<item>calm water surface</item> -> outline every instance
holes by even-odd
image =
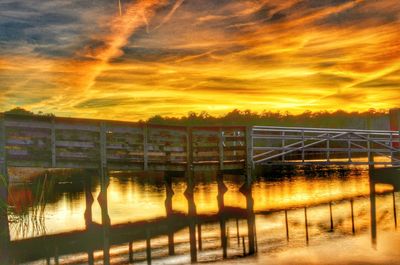
[[[46,256],[53,264],[57,255],[59,264],[87,264],[93,255],[93,264],[103,264],[103,249],[95,246],[97,242],[74,242],[88,239],[79,236],[94,231],[89,240],[106,242],[116,240],[116,244],[111,243],[109,248],[111,264],[129,264],[129,241],[132,249],[131,258],[135,264],[147,264],[146,256],[151,255],[151,264],[190,264],[192,247],[199,262],[270,264],[348,263],[397,264],[396,256],[400,249],[399,233],[395,228],[395,210],[393,202],[399,200],[399,195],[386,186],[377,186],[377,221],[378,235],[376,244],[371,244],[370,229],[370,204],[368,174],[364,169],[340,173],[336,172],[310,176],[301,171],[290,177],[257,178],[250,190],[245,191],[241,188],[244,182],[244,176],[224,175],[223,183],[213,174],[197,174],[193,202],[185,196],[186,184],[185,178],[173,176],[171,186],[167,185],[163,174],[111,173],[107,196],[108,214],[111,228],[104,235],[98,230],[102,221],[102,208],[97,200],[100,193],[100,187],[95,174],[82,172],[60,177],[53,173],[30,184],[15,184],[10,188],[9,201],[12,207],[9,214],[11,243],[16,242],[36,245],[30,252],[40,252],[35,259],[33,253],[15,262],[21,262],[25,259],[28,264],[46,264]],[[256,254],[249,256],[251,238],[254,238]],[[82,180],[92,178],[92,183],[86,185]],[[16,245],[13,252],[25,252]],[[362,252],[368,251],[370,258]],[[33,238],[41,241],[31,242]],[[91,196],[95,201],[90,203]],[[146,252],[150,245],[151,251]]]

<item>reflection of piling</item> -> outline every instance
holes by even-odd
[[[355,229],[354,214],[354,203],[353,199],[350,200],[351,208],[351,213],[352,229],[352,233],[355,234]]]
[[[110,265],[110,237],[109,232],[110,224],[110,220],[108,212],[108,202],[107,191],[109,184],[109,176],[107,167],[106,144],[107,139],[106,134],[106,127],[104,123],[101,123],[100,140],[100,165],[99,169],[100,181],[100,186],[101,190],[98,199],[101,209],[102,222],[103,238],[103,265]]]
[[[102,222],[103,238],[103,262],[105,265],[109,265],[110,263],[110,245],[109,234],[110,220],[108,212],[108,201],[107,190],[109,183],[109,177],[105,168],[100,169],[100,176],[101,190],[98,199],[101,209]]]
[[[242,239],[243,253],[244,257],[246,254],[246,247],[245,242],[245,238],[243,235]]]
[[[197,215],[196,206],[194,200],[194,188],[195,184],[194,181],[193,172],[194,171],[190,170],[186,172],[187,184],[187,188],[185,192],[185,196],[188,201],[189,228],[190,248],[191,263],[197,262],[197,258],[196,237],[196,213]]]
[[[370,196],[370,209],[371,229],[371,241],[374,247],[376,245],[376,241],[377,233],[376,228],[377,230],[376,215],[376,208],[375,187],[375,182],[373,177],[374,165],[374,159],[372,153],[369,157],[369,176]]]
[[[240,219],[236,218],[236,223],[237,237],[237,245],[240,246],[240,240],[239,225],[239,220]]]
[[[55,247],[54,258],[55,265],[59,265],[59,260],[58,247]]]
[[[248,232],[248,238],[249,250],[248,254],[251,255],[255,253],[255,232],[256,234],[255,227],[255,223],[254,204],[254,200],[252,196],[252,183],[247,182],[241,187],[241,191],[246,197],[247,222]],[[249,179],[249,177],[246,178]]]
[[[287,210],[284,211],[285,215],[285,220],[286,234],[286,238],[288,242],[289,240],[289,230],[288,221],[288,217]]]
[[[152,257],[151,256],[151,238],[150,233],[147,229],[146,232],[146,256],[147,264],[150,265],[151,265],[151,261]]]
[[[332,207],[332,203],[330,200],[329,204],[330,216],[330,231],[332,232],[334,229],[333,218]]]
[[[198,248],[201,252],[202,248],[202,233],[201,226],[200,222],[197,226],[198,238]]]
[[[395,193],[393,190],[393,207],[394,223],[396,230],[397,228],[397,217],[396,202]]]
[[[307,211],[307,207],[305,207],[304,209],[305,225],[306,239],[307,245],[309,241],[308,225]]]
[[[165,179],[166,193],[166,198],[165,203],[166,213],[167,217],[170,217],[173,213],[172,196],[173,198],[174,193],[172,187],[172,178],[170,175],[166,174],[164,178]],[[174,255],[175,253],[174,240],[174,234],[172,230],[168,233],[168,251],[169,255]]]
[[[92,206],[94,201],[93,196],[91,190],[91,176],[86,176],[84,179],[85,198],[85,202],[86,206],[84,216],[85,220],[86,230],[88,234],[88,238],[90,241],[93,226],[92,213]],[[88,263],[89,265],[93,265],[94,263],[94,256],[93,251],[92,242],[88,242],[87,255],[88,253]]]
[[[131,240],[129,243],[128,249],[129,247],[129,263],[133,263],[133,243]]]
[[[223,175],[221,172],[217,174],[218,193],[217,197],[219,212],[220,226],[221,246],[223,250],[223,259],[227,258],[227,245],[226,226],[226,219],[224,215],[224,207],[225,209],[224,200],[224,194],[226,193],[227,189],[223,181]]]

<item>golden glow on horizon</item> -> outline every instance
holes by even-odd
[[[363,111],[370,108],[385,109],[399,106],[400,92],[400,4],[395,0],[373,1],[340,1],[335,4],[328,1],[312,6],[305,1],[294,0],[286,1],[235,1],[217,4],[210,1],[183,1],[131,0],[120,2],[111,15],[92,11],[82,12],[81,16],[92,23],[94,27],[81,33],[80,38],[86,38],[82,45],[75,35],[77,46],[57,48],[70,50],[73,56],[50,56],[44,55],[33,51],[39,45],[21,44],[20,52],[0,52],[0,86],[4,88],[0,93],[0,112],[18,106],[35,111],[51,112],[61,116],[94,117],[113,119],[136,120],[156,115],[180,116],[190,111],[206,111],[212,114],[222,114],[236,108],[241,109],[300,112],[338,109]]]

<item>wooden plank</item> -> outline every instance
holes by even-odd
[[[5,123],[5,127],[23,128],[36,128],[47,129],[51,129],[51,122],[49,121],[20,121],[10,120],[6,120]]]

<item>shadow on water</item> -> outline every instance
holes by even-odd
[[[48,174],[33,183],[10,188],[9,193],[8,206],[2,203],[0,222],[2,228],[0,254],[7,255],[11,264],[44,260],[58,264],[68,261],[68,264],[94,264],[99,261],[105,264],[150,263],[182,264],[201,261],[216,261],[252,255],[268,248],[285,249],[289,244],[307,244],[313,240],[323,240],[330,234],[344,236],[368,231],[365,214],[370,212],[372,245],[376,244],[377,232],[376,226],[384,221],[376,218],[376,202],[392,198],[394,223],[397,228],[396,199],[395,192],[379,194],[372,193],[369,200],[371,207],[365,208],[366,194],[361,194],[344,198],[332,197],[332,200],[318,201],[314,204],[304,203],[284,208],[260,209],[256,207],[263,200],[256,194],[270,191],[265,188],[260,188],[259,183],[288,183],[289,187],[296,187],[289,183],[299,181],[296,176],[302,175],[305,182],[321,178],[336,178],[345,183],[350,175],[359,176],[361,172],[341,169],[334,170],[322,168],[323,173],[315,173],[313,168],[302,168],[294,173],[283,173],[278,177],[270,177],[272,173],[264,174],[253,183],[244,180],[243,176],[229,176],[219,173],[211,177],[207,175],[194,178],[189,171],[185,176],[167,173],[163,174],[131,176],[132,174],[116,172],[112,176],[113,185],[121,187],[120,193],[130,193],[129,184],[134,182],[144,195],[149,186],[155,194],[163,193],[164,203],[164,216],[135,221],[130,221],[114,224],[110,215],[110,198],[115,195],[110,192],[110,179],[97,177],[97,172],[84,172],[66,177]],[[84,197],[84,229],[71,229],[65,232],[46,234],[45,216],[49,210],[47,206],[66,198],[67,203]],[[196,187],[199,183],[211,191],[216,184],[216,212],[211,211],[204,213],[198,209],[198,204],[202,201]],[[174,210],[177,183],[186,185],[184,196],[187,202],[187,211]],[[245,205],[237,205],[230,197],[232,187],[236,187],[244,200]],[[94,206],[97,202],[100,206],[100,222],[96,222]],[[328,218],[315,220],[321,211],[329,214]],[[93,195],[96,190],[100,190],[97,197]],[[286,168],[282,172],[294,171]],[[351,223],[350,230],[345,224]],[[291,191],[294,197],[297,191]],[[10,234],[16,239],[10,240]]]

